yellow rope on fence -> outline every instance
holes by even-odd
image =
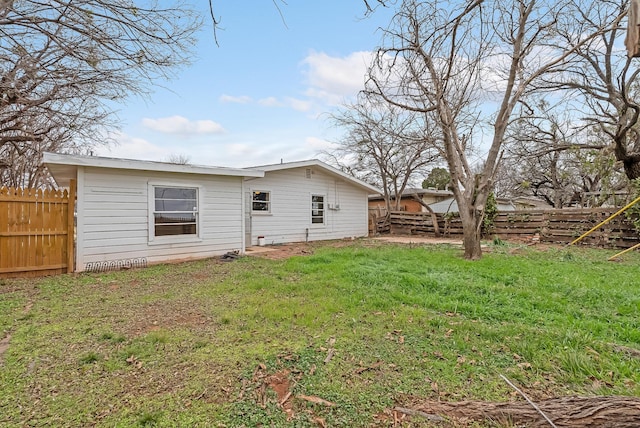
[[[640,247],[640,243],[639,243],[616,254],[612,256],[607,260],[610,261],[628,252]]]
[[[595,226],[591,229],[570,243],[569,242],[568,247],[578,242],[590,234],[594,231],[610,221],[640,201],[640,196],[633,201],[621,209],[599,224]]]

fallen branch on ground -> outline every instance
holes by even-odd
[[[396,412],[404,414],[410,416],[417,416],[431,421],[435,421],[439,422],[444,421],[444,418],[440,416],[430,414],[417,410],[399,407],[395,407],[393,410]]]
[[[593,397],[566,397],[554,398],[540,401],[536,404],[558,426],[569,428],[637,428],[640,420],[640,398],[636,397],[614,396],[597,396]],[[549,426],[547,421],[533,408],[528,403],[520,402],[505,402],[501,403],[477,401],[451,402],[426,401],[417,405],[412,406],[412,410],[420,411],[426,414],[435,415],[469,421],[493,421],[501,423],[524,424],[531,428],[540,428]]]
[[[335,403],[331,402],[328,401],[316,396],[296,395],[295,398],[301,399],[312,403],[317,404],[323,405],[328,407],[332,407],[336,405]]]
[[[548,423],[548,424],[554,428],[558,428],[549,417],[532,401],[529,398],[526,394],[517,387],[507,378],[504,375],[500,374],[500,376],[504,381],[521,395]]]
[[[336,349],[333,348],[329,349],[326,357],[323,361],[325,365],[326,364],[329,363],[333,357],[335,350]]]
[[[361,367],[355,370],[355,374],[360,374],[364,372],[369,370],[373,370],[379,367],[385,363],[382,361],[377,361],[377,362],[370,366],[367,366]]]

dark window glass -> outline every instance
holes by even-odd
[[[269,212],[270,210],[270,192],[254,191],[252,194],[252,211]]]
[[[314,195],[312,197],[311,216],[312,224],[324,224],[324,196]]]
[[[198,206],[197,193],[197,188],[159,187],[154,187],[155,202],[154,221],[154,230],[155,236],[180,235],[197,235]]]

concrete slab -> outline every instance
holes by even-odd
[[[445,238],[439,238],[418,236],[410,235],[389,235],[387,236],[372,237],[371,239],[386,242],[394,243],[417,244],[430,244],[434,245],[441,244],[447,244],[455,246],[463,246],[463,241],[459,239]]]

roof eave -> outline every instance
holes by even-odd
[[[189,174],[235,176],[242,177],[264,177],[264,171],[258,170],[250,170],[239,168],[233,168],[213,167],[193,165],[186,165],[158,162],[90,156],[70,155],[45,152],[43,156],[43,162],[47,167],[56,181],[61,186],[67,186],[70,179],[75,178],[78,167],[88,167],[145,171],[150,171]]]
[[[313,167],[313,166],[321,168],[332,174],[350,182],[370,192],[377,193],[382,193],[380,189],[339,170],[317,159],[311,159],[300,161],[283,163],[257,166],[248,168],[246,169],[253,169],[268,172],[299,168]]]

